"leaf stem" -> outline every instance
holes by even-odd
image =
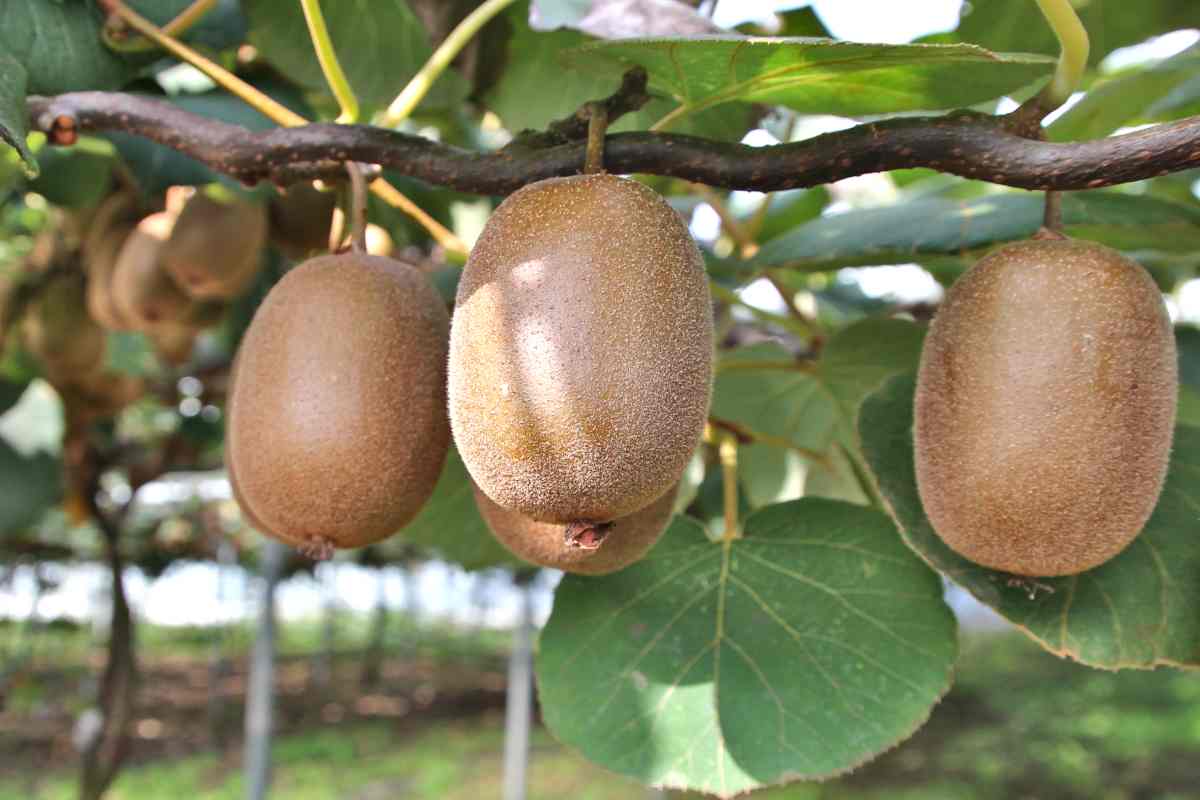
[[[515,0],[487,0],[462,20],[436,50],[390,105],[379,122],[380,126],[392,128],[406,120],[428,93],[437,79],[470,41],[487,23]]]
[[[353,124],[358,121],[360,113],[359,102],[341,66],[331,39],[320,4],[320,0],[300,0],[314,50],[328,85],[335,97],[342,112],[336,121],[343,124]]]
[[[216,4],[218,0],[195,0],[191,4],[163,26],[162,31],[168,36],[179,38],[201,20]],[[115,51],[128,53],[149,51],[157,47],[156,43],[146,37],[129,40],[120,40],[113,37],[112,32],[106,29],[102,34],[106,45]]]
[[[691,107],[685,104],[681,104],[650,126],[649,131],[654,132],[663,131],[678,119],[683,117],[692,111]]]
[[[287,108],[211,60],[170,36],[119,0],[103,0],[103,7],[149,39],[180,59],[198,68],[215,82],[278,124],[287,127],[306,125],[310,121]],[[437,242],[451,254],[462,257],[467,254],[468,248],[458,237],[435,220],[388,182],[380,177],[369,185],[372,193],[406,213],[424,227]]]
[[[1088,34],[1069,0],[1036,0],[1043,15],[1059,41],[1061,50],[1056,72],[1046,91],[1048,99],[1057,107],[1068,100],[1079,83],[1086,68],[1090,47]]]
[[[351,245],[354,251],[359,254],[367,254],[367,241],[366,237],[367,219],[367,186],[364,176],[362,166],[354,162],[347,162],[346,165],[350,180],[350,209]]]
[[[838,446],[842,451],[860,488],[870,501],[871,505],[879,510],[886,512],[886,508],[883,499],[875,485],[874,480],[860,455],[852,448],[838,442]]]
[[[724,528],[723,541],[728,542],[741,537],[738,520],[738,484],[737,450],[738,446],[736,435],[730,432],[722,432],[719,437],[718,454],[722,469],[723,484]]]

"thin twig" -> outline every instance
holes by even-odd
[[[367,222],[367,186],[361,165],[347,161],[346,168],[350,178],[350,212],[351,244],[354,251],[364,255],[367,251],[367,240],[366,236]]]
[[[344,124],[351,124],[358,121],[360,112],[358,100],[339,61],[328,30],[319,0],[300,0],[314,50],[328,86],[339,104],[341,112],[337,121]]]
[[[603,102],[588,103],[589,111],[589,124],[583,171],[586,174],[596,174],[604,172],[604,145],[608,122],[607,108]]]

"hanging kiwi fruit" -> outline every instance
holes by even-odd
[[[198,190],[186,201],[162,250],[161,258],[166,271],[178,286],[191,297],[202,299],[231,299],[243,293],[258,272],[261,256],[267,237],[267,213],[265,205],[240,201],[219,201]]]
[[[455,440],[470,474],[484,494],[500,506],[535,521],[570,526],[583,541],[594,535],[592,528],[635,513],[662,497],[679,479],[701,437],[708,410],[712,378],[713,323],[704,262],[682,219],[658,194],[635,181],[604,173],[535,182],[508,197],[490,218],[469,257],[459,285],[451,334],[448,399]]]
[[[55,385],[62,385],[81,380],[103,369],[106,344],[105,331],[87,314],[85,281],[81,271],[59,273],[48,280],[22,317],[20,330],[23,344],[41,363],[47,378]]]
[[[165,211],[152,214],[142,219],[123,241],[113,268],[111,288],[114,306],[119,318],[128,322],[134,329],[145,330],[162,323],[185,318],[194,304],[193,299],[181,289],[164,269],[162,261],[163,245],[171,234],[175,220],[171,213]]]
[[[1103,245],[1052,236],[1005,246],[982,259],[952,286],[924,342],[915,401],[915,466],[920,497],[934,529],[952,550],[983,566],[1025,576],[1054,576],[1078,573],[1104,563],[1126,548],[1141,531],[1158,499],[1166,473],[1176,408],[1176,349],[1171,323],[1158,287],[1141,266]]]
[[[297,259],[306,258],[329,249],[335,209],[337,205],[336,192],[318,190],[310,183],[302,183],[289,187],[285,191],[273,197],[268,205],[269,235],[271,243],[287,256]]]
[[[473,485],[474,498],[478,509],[493,535],[514,555],[533,564],[577,574],[600,575],[617,571],[641,559],[659,539],[671,520],[676,492],[674,487],[648,506],[603,525],[594,525],[583,535],[565,525],[535,521],[519,513],[501,507]]]
[[[239,349],[229,401],[226,459],[235,494],[250,520],[264,532],[318,557],[334,548],[361,547],[394,534],[416,514],[432,493],[450,444],[445,394],[448,316],[444,303],[422,272],[400,261],[355,252],[312,258],[287,273],[258,308]]]

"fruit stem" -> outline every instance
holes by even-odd
[[[1045,194],[1045,204],[1044,211],[1043,228],[1048,231],[1061,235],[1063,226],[1062,213],[1062,193],[1058,191],[1047,191]]]
[[[1051,82],[1043,92],[1056,107],[1067,101],[1079,83],[1086,68],[1090,47],[1088,34],[1069,0],[1036,0],[1043,15],[1060,43],[1061,52],[1055,74]]]
[[[181,42],[165,34],[162,30],[118,0],[101,0],[102,8],[181,60],[197,68],[218,84],[278,124],[289,128],[308,124],[309,120],[284,106],[222,67]],[[378,178],[369,185],[374,194],[411,217],[426,229],[435,241],[449,252],[464,258],[469,250],[458,237],[431,217],[384,179]]]
[[[350,208],[351,246],[354,252],[361,254],[367,253],[367,241],[366,237],[367,219],[367,186],[362,165],[354,162],[347,162],[346,166],[350,179]]]
[[[446,38],[390,105],[379,122],[380,126],[392,128],[407,119],[427,94],[437,79],[470,41],[487,23],[515,0],[488,0],[465,17]]]
[[[722,469],[724,512],[724,528],[723,541],[730,541],[741,538],[741,532],[738,526],[738,477],[737,454],[738,443],[735,434],[728,432],[722,432],[719,438],[718,453]]]
[[[178,38],[188,31],[204,17],[216,4],[218,0],[196,0],[163,26],[162,30],[166,35]],[[102,38],[106,46],[115,51],[124,53],[143,52],[154,49],[157,44],[145,37],[130,39],[118,38],[114,34],[119,33],[106,26],[102,32]]]
[[[327,83],[342,111],[336,122],[344,124],[352,124],[358,122],[360,111],[359,102],[340,64],[325,21],[319,0],[300,0],[314,50]]]
[[[587,104],[589,118],[588,127],[588,133],[583,171],[586,174],[600,174],[605,171],[603,160],[605,137],[608,124],[608,113],[605,103],[597,101]]]

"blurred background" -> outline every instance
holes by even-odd
[[[247,797],[270,764],[273,796],[289,798],[497,798],[506,781],[525,784],[528,798],[668,797],[596,768],[552,739],[539,725],[528,665],[536,631],[548,616],[558,573],[517,568],[468,569],[397,540],[316,565],[264,540],[242,521],[221,470],[106,484],[105,501],[129,508],[123,545],[125,589],[135,629],[140,678],[128,765],[107,796],[129,800],[185,796],[205,799]],[[846,778],[761,791],[762,798],[1195,798],[1200,790],[1200,676],[1176,671],[1107,673],[1083,668],[1049,655],[968,596],[948,586],[947,597],[961,621],[962,654],[954,687],[916,736]],[[35,380],[0,418],[0,434],[23,459],[0,464],[0,477],[24,471],[23,481],[0,480],[0,527],[30,532],[0,543],[0,799],[77,797],[77,750],[94,736],[96,696],[112,631],[112,583],[102,531],[83,526],[69,503],[31,521],[20,520],[39,456],[59,457],[64,426],[61,402],[49,385]],[[848,40],[902,42],[954,29],[965,9],[961,0],[819,0],[811,5],[829,33]],[[842,320],[883,308],[929,309],[943,289],[924,264],[844,270],[807,294],[818,313]],[[221,414],[202,373],[179,378],[169,401],[144,402],[121,419],[129,439],[183,435],[198,451],[220,440]],[[1192,26],[1109,52],[1097,69],[1103,75],[1145,69],[1198,47],[1200,31]],[[899,190],[892,176],[874,175],[833,184],[822,217],[895,202]],[[0,260],[24,257],[42,221],[47,202],[31,190],[8,213]],[[811,4],[767,0],[725,0],[708,9],[722,27],[750,23],[772,31],[777,12]],[[1200,322],[1200,280],[1173,284],[1167,301],[1178,322]],[[728,250],[715,209],[702,203],[689,209],[693,234],[715,251]],[[738,290],[744,304],[774,314],[787,310],[766,282]],[[455,214],[455,232],[469,241],[487,213],[468,199]],[[792,135],[801,138],[853,124],[838,117],[804,117]],[[754,145],[777,141],[764,127],[745,137]],[[731,207],[758,202],[753,193],[733,193]],[[1182,189],[1200,198],[1200,179],[1192,173]],[[276,704],[261,705],[264,674]],[[275,732],[254,748],[265,721]],[[1200,68],[1191,89],[1200,97]]]

